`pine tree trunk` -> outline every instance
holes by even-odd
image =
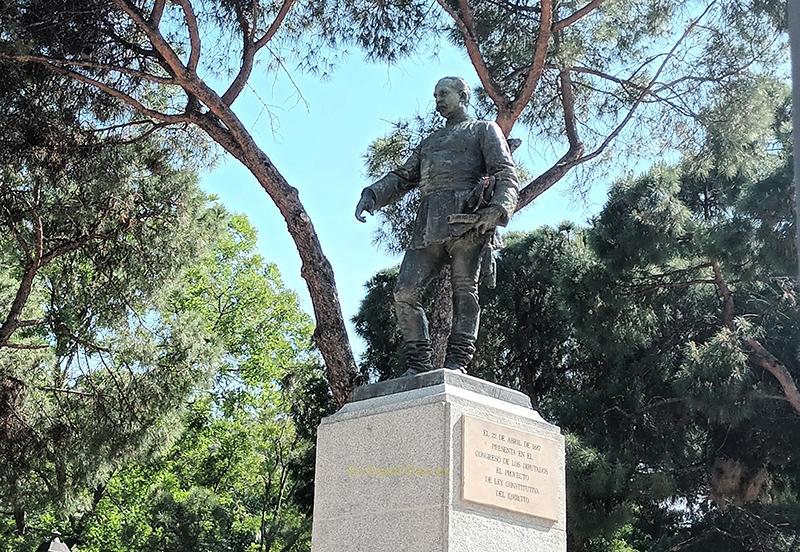
[[[434,280],[431,287],[431,305],[429,315],[429,325],[433,354],[433,363],[435,369],[443,366],[446,350],[447,342],[450,332],[452,321],[452,292],[450,274],[450,270],[442,270]]]
[[[211,110],[195,121],[213,140],[247,167],[273,201],[283,217],[302,262],[301,275],[306,282],[314,311],[316,326],[313,336],[314,341],[324,360],[328,379],[335,400],[341,407],[348,401],[350,393],[360,378],[346,331],[332,267],[324,254],[312,222],[299,198],[298,190],[289,184],[264,152],[258,146],[247,129],[233,112],[212,89],[202,82],[192,82],[187,85]]]

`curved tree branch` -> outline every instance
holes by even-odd
[[[538,34],[530,67],[524,83],[520,91],[507,110],[499,110],[497,122],[505,135],[509,135],[513,126],[531,99],[540,79],[545,63],[549,43],[552,36],[552,29],[553,5],[551,0],[541,0],[541,16]]]
[[[296,0],[284,0],[282,5],[275,19],[263,36],[254,42],[252,38],[254,27],[250,27],[242,13],[236,12],[243,38],[242,60],[240,68],[236,76],[222,96],[223,102],[228,106],[232,105],[243,89],[252,72],[256,53],[265,46],[275,35],[285,19]]]
[[[462,15],[446,0],[436,0],[455,22],[464,40],[469,58],[477,73],[483,87],[489,97],[501,113],[508,110],[512,101],[504,94],[494,79],[481,53],[475,36],[472,9],[468,0],[459,0],[460,11]],[[467,21],[471,22],[473,27],[468,26]]]
[[[600,7],[600,6],[606,0],[592,0],[586,4],[586,5],[579,9],[569,16],[556,22],[553,26],[553,31],[558,32],[571,25],[590,14],[593,11]]]
[[[173,78],[157,76],[153,74],[124,67],[82,60],[61,59],[43,56],[19,55],[14,56],[2,56],[3,58],[23,62],[33,62],[53,65],[60,67],[76,67],[106,71],[111,71],[158,84],[167,85],[179,85]]]
[[[754,337],[745,335],[742,340],[750,350],[749,359],[751,364],[768,372],[776,379],[781,388],[786,399],[796,413],[800,414],[800,392],[792,375],[784,364],[782,363]],[[714,281],[722,302],[723,315],[722,317],[724,326],[732,331],[735,329],[734,318],[735,305],[732,293],[723,275],[719,262],[714,260],[711,264],[714,275]]]
[[[33,253],[27,261],[26,265],[9,311],[0,327],[0,348],[7,346],[12,335],[20,326],[20,318],[32,291],[34,279],[43,264],[42,260],[44,245],[43,224],[41,218],[34,210],[35,219],[33,223],[35,233]]]
[[[167,114],[147,107],[138,100],[127,94],[102,82],[74,71],[58,66],[51,62],[40,62],[51,70],[56,73],[94,87],[121,101],[134,109],[141,114],[152,119],[168,123],[178,123],[191,121],[191,117],[185,114]],[[7,59],[16,59],[14,56]],[[181,85],[177,81],[176,84]]]
[[[162,16],[165,8],[166,0],[156,0],[153,9],[149,18],[149,21],[152,26],[157,29],[159,27]]]
[[[176,0],[183,12],[189,35],[190,43],[190,53],[187,65],[187,69],[191,74],[195,74],[199,62],[201,50],[201,40],[196,16],[189,0]]]
[[[750,360],[754,365],[763,369],[768,372],[776,379],[784,393],[785,397],[797,414],[800,414],[800,392],[792,375],[787,368],[758,341],[751,337],[746,337],[744,341],[748,345],[751,350]]]
[[[699,17],[692,21],[685,30],[666,55],[656,71],[653,77],[646,86],[642,88],[636,99],[624,118],[595,150],[583,157],[577,160],[575,164],[583,163],[593,159],[600,155],[607,147],[619,134],[629,122],[632,118],[636,110],[650,92],[668,63],[674,56],[678,48],[691,33],[695,28],[699,22],[710,10],[716,4],[716,0],[709,4]]]
[[[581,163],[591,160],[601,154],[614,138],[618,135],[631,119],[637,108],[649,93],[668,63],[673,57],[678,48],[691,33],[700,21],[711,9],[716,4],[715,0],[706,7],[699,17],[692,21],[667,54],[650,81],[646,87],[642,88],[639,95],[622,121],[607,137],[601,145],[592,152],[577,161]]]
[[[125,13],[147,37],[153,47],[163,59],[173,74],[177,77],[186,73],[186,68],[183,64],[178,56],[161,34],[157,27],[150,24],[142,15],[136,7],[128,0],[111,0],[115,6]]]
[[[274,36],[282,24],[294,4],[297,0],[284,0],[284,1],[278,13],[269,28],[261,38],[257,40],[255,45],[257,50],[263,48]]]
[[[578,135],[574,104],[574,85],[571,79],[570,69],[563,69],[559,75],[559,82],[560,94],[565,121],[565,129],[569,144],[569,149],[556,163],[520,191],[517,207],[518,211],[530,204],[533,200],[560,180],[573,167],[575,162],[583,153],[584,147]]]

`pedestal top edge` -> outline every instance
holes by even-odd
[[[455,371],[444,369],[439,369],[414,376],[394,379],[358,387],[351,393],[350,403],[386,396],[402,392],[435,387],[443,384],[460,388],[526,408],[532,408],[530,398],[523,393],[468,375]]]

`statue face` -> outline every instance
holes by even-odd
[[[436,109],[440,114],[446,118],[456,113],[461,105],[462,99],[460,93],[453,88],[445,81],[437,84],[434,91],[434,96],[436,103]]]

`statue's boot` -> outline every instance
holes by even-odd
[[[407,369],[400,377],[410,377],[432,370],[432,348],[429,340],[412,340],[404,342],[404,347]]]
[[[466,367],[472,359],[476,350],[475,343],[475,339],[471,334],[455,333],[450,335],[448,340],[445,358],[443,366],[446,369],[458,371],[465,374],[467,373]]]

